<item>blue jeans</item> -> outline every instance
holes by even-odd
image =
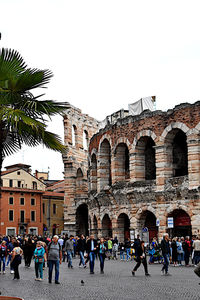
[[[58,281],[59,279],[59,260],[53,261],[55,260],[48,260],[49,274],[49,279],[50,283],[52,279],[53,266],[55,265],[55,281]]]
[[[35,262],[35,270],[36,278],[39,278],[39,274],[40,274],[40,278],[43,279],[43,263],[41,263]]]
[[[95,258],[95,253],[94,252],[90,252],[89,254],[90,264],[89,262],[90,266],[90,272],[94,272],[94,268]]]
[[[99,255],[100,263],[100,269],[102,273],[104,269],[104,265],[105,255],[100,253]]]
[[[125,260],[125,257],[124,250],[121,250],[120,253],[120,259],[123,260],[121,259]]]
[[[164,260],[164,264],[162,270],[163,272],[165,269],[165,273],[168,273],[169,260],[169,256],[166,254],[163,255]]]
[[[200,251],[194,251],[194,260],[196,266],[199,262],[200,260]]]
[[[72,251],[71,250],[67,250],[68,266],[68,267],[72,267]]]
[[[127,260],[131,258],[130,255],[130,248],[127,248],[126,251],[126,260],[129,261]]]
[[[3,262],[3,271],[5,271],[5,264],[6,258],[4,257],[0,257],[0,273],[1,271],[1,262]]]
[[[84,254],[81,250],[79,253],[80,257],[80,261],[79,265],[81,265],[82,262],[83,266],[85,266]]]

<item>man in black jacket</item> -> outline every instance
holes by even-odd
[[[86,250],[89,257],[90,263],[90,274],[94,274],[94,266],[96,253],[97,247],[97,242],[94,238],[94,234],[93,236],[91,233],[90,238],[87,242],[86,246]]]
[[[85,269],[86,267],[86,266],[84,258],[84,253],[86,249],[86,243],[83,233],[80,237],[80,239],[78,239],[77,244],[77,249],[79,253],[80,257],[79,268],[81,265],[82,263]]]
[[[161,242],[161,247],[162,253],[164,260],[164,264],[161,271],[164,276],[164,272],[165,270],[165,275],[171,275],[168,272],[169,261],[170,251],[169,240],[169,236],[166,232],[163,236],[163,240]]]

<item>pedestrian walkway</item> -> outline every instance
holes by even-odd
[[[170,267],[169,272],[173,275],[166,277],[160,275],[161,265],[157,264],[153,265],[149,265],[149,272],[152,277],[145,277],[143,267],[139,269],[135,277],[131,276],[131,271],[136,262],[111,261],[105,261],[105,274],[100,274],[99,259],[95,263],[95,275],[89,275],[89,268],[78,268],[79,258],[73,260],[74,269],[68,269],[67,263],[63,263],[60,267],[60,285],[49,284],[47,278],[47,270],[44,271],[44,282],[35,281],[34,265],[32,263],[31,268],[25,268],[23,262],[20,268],[20,281],[12,280],[13,276],[7,267],[5,275],[0,274],[0,290],[3,295],[22,297],[26,300],[56,300],[66,300],[71,299],[76,300],[97,299],[114,300],[122,300],[126,299],[133,300],[145,299],[160,300],[186,300],[199,300],[200,285],[198,284],[200,281],[193,271],[194,267]],[[84,284],[80,282],[83,280]]]

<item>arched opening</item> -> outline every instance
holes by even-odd
[[[168,228],[169,235],[172,237],[176,236],[179,237],[191,236],[192,233],[191,222],[190,216],[183,210],[181,209],[176,209],[171,213],[167,216],[173,218],[173,228]],[[168,227],[168,224],[167,225]]]
[[[158,233],[158,229],[156,225],[156,216],[151,212],[147,210],[145,211],[144,211],[140,218],[139,223],[139,225],[141,233],[142,239],[146,241],[144,242],[151,242],[151,241],[155,236],[157,239]]]
[[[91,189],[92,191],[96,191],[97,189],[97,161],[96,156],[94,153],[91,158],[91,171],[90,175],[91,173],[90,179],[91,185]]]
[[[173,130],[169,132],[167,136],[166,135],[165,143],[167,146],[166,155],[167,155],[168,173],[168,177],[176,177],[188,175],[188,158],[187,139],[186,135],[182,130],[178,129],[173,129]]]
[[[118,230],[118,237],[119,241],[123,242],[124,241],[128,239],[129,237],[130,239],[130,222],[129,218],[126,213],[121,213],[118,218],[117,220]]]
[[[122,181],[123,181],[130,178],[129,159],[129,151],[127,145],[124,143],[120,143],[116,148],[115,152],[114,165],[115,182]]]
[[[99,174],[100,186],[100,190],[104,188],[104,187],[108,185],[109,187],[112,183],[111,174],[111,148],[108,140],[106,139],[104,139],[100,146],[99,161]]]
[[[89,232],[88,231],[88,208],[87,204],[84,203],[79,206],[76,211],[76,234],[78,235],[83,234],[83,235],[87,236]]]
[[[77,142],[77,129],[75,125],[73,125],[72,128],[72,146],[75,146]]]
[[[85,129],[83,132],[83,148],[84,150],[88,150],[88,146],[89,140],[88,133]]]
[[[136,178],[138,181],[143,180],[152,180],[156,179],[156,174],[155,153],[155,147],[154,149],[155,144],[152,138],[150,137],[144,136],[139,139],[136,146],[136,154],[135,158],[136,160],[135,165],[136,163]]]
[[[105,237],[112,237],[112,223],[108,215],[109,214],[105,214],[102,220],[102,236]]]

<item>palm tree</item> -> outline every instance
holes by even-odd
[[[0,183],[1,181],[1,172],[3,160],[6,156],[12,154],[20,149],[21,149],[23,143],[31,147],[42,144],[48,148],[63,153],[67,148],[63,145],[59,136],[51,132],[47,131],[47,127],[46,120],[57,114],[63,114],[68,107],[68,103],[60,103],[50,100],[40,100],[39,98],[45,94],[34,96],[31,90],[38,88],[45,88],[45,86],[50,80],[53,75],[51,71],[47,70],[32,69],[28,68],[20,54],[17,51],[4,48],[0,50]]]

